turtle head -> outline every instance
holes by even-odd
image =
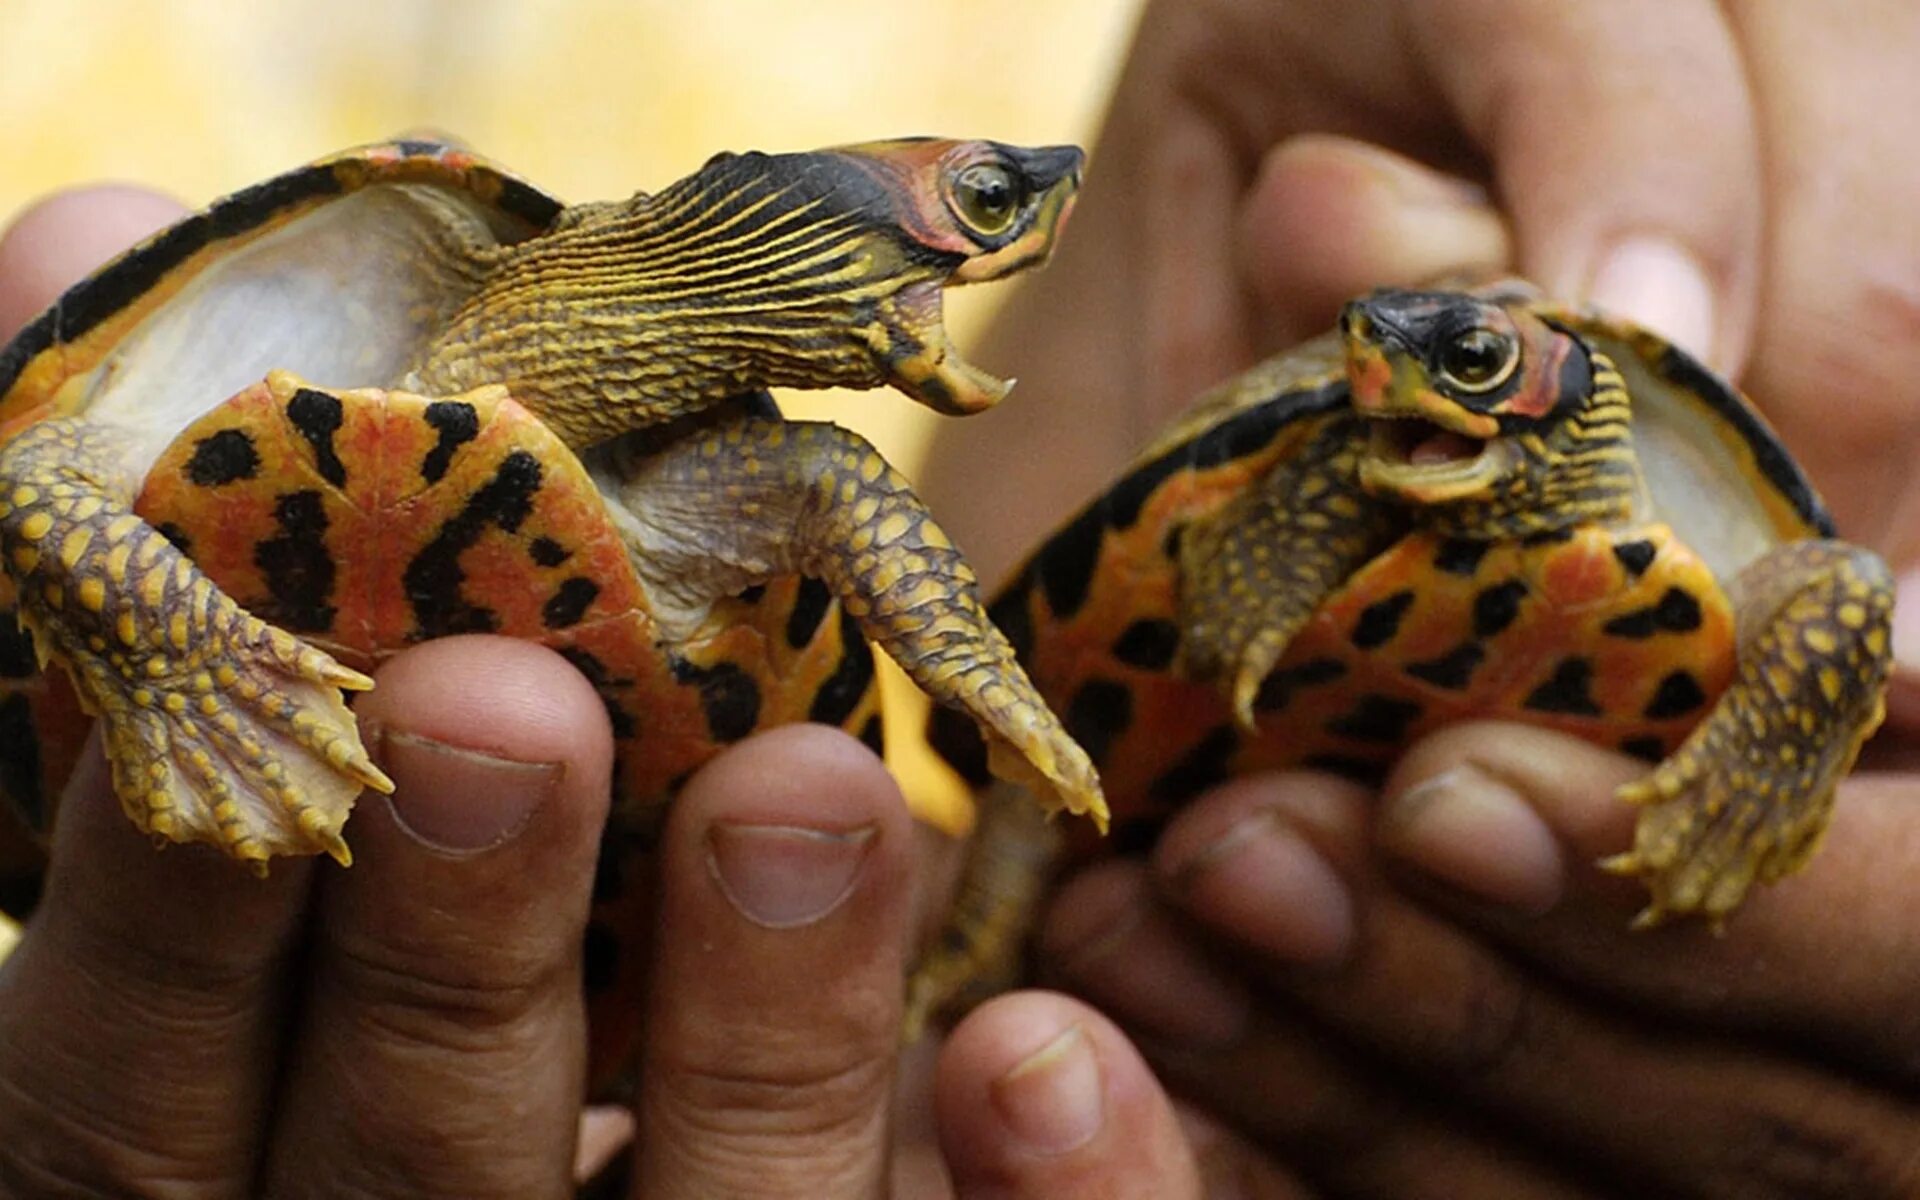
[[[1474,502],[1539,513],[1564,512],[1569,520],[1593,516],[1590,506],[1576,503],[1603,457],[1624,460],[1626,397],[1616,373],[1574,334],[1536,314],[1528,297],[1492,289],[1477,292],[1381,290],[1349,303],[1340,320],[1353,408],[1372,428],[1361,466],[1361,482],[1368,490],[1422,506]]]
[[[952,344],[944,327],[942,290],[949,286],[1003,278],[1047,260],[1075,202],[1085,155],[1075,146],[1024,148],[991,141],[912,138],[844,146],[799,159],[817,159],[820,174],[841,180],[823,198],[823,204],[847,222],[846,241],[853,269],[845,286],[862,296],[856,333],[867,341],[882,379],[938,411],[958,415],[985,410],[1005,396],[1012,385],[971,365]]]

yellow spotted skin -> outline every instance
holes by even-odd
[[[1645,332],[1503,284],[1472,292],[1381,292],[1350,305],[1339,333],[1281,355],[1207,395],[1116,482],[1039,548],[990,608],[1037,684],[1101,771],[1120,852],[1144,852],[1178,808],[1213,784],[1254,771],[1308,767],[1376,781],[1413,739],[1460,719],[1506,719],[1559,730],[1657,764],[1619,797],[1640,809],[1633,846],[1604,865],[1644,881],[1650,897],[1637,926],[1693,916],[1718,929],[1751,891],[1805,865],[1829,822],[1835,788],[1881,719],[1890,663],[1891,575],[1873,552],[1835,540],[1820,501],[1745,400],[1689,357]],[[964,902],[917,971],[913,1016],[922,1019],[1016,960],[1040,837],[1005,788],[982,794],[981,833],[963,877]],[[937,713],[929,735],[963,773],[984,782],[976,736]],[[1069,853],[1103,851],[1069,828]],[[1697,472],[1677,488],[1660,472]]]
[[[946,414],[989,408],[1008,386],[969,364],[945,335],[942,288],[1006,275],[1044,261],[1078,191],[1079,150],[919,137],[793,154],[722,154],[660,192],[570,207],[462,148],[429,141],[390,142],[329,157],[218,201],[85,279],[0,351],[0,799],[0,907],[23,913],[35,903],[43,842],[94,715],[121,804],[159,842],[206,842],[260,871],[279,854],[349,855],[343,826],[361,789],[391,787],[363,748],[345,699],[390,655],[428,639],[477,631],[536,640],[566,656],[598,689],[616,737],[615,801],[585,950],[596,1080],[607,1081],[629,1057],[644,963],[647,855],[666,803],[689,772],[753,732],[801,720],[834,725],[881,749],[872,643],[894,656],[936,698],[979,720],[1004,773],[1040,788],[1043,805],[1106,818],[1096,776],[986,617],[967,564],[902,479],[863,441],[834,427],[785,422],[765,388],[888,385]],[[955,190],[982,171],[999,181],[1011,207],[988,223]]]
[[[64,664],[83,708],[98,717],[116,793],[134,825],[167,841],[207,841],[260,870],[276,854],[327,852],[344,863],[351,860],[340,830],[359,787],[392,788],[368,758],[339,691],[366,689],[371,681],[241,609],[164,536],[132,514],[126,481],[114,479],[112,439],[84,422],[52,419],[33,426],[0,450],[0,478],[10,482],[0,536],[21,622],[33,637],[40,658]],[[255,783],[246,790],[234,787],[235,775]],[[309,777],[340,784],[311,787]]]

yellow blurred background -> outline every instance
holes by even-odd
[[[795,149],[921,132],[1031,143],[1090,140],[1140,0],[347,0],[0,0],[8,52],[0,80],[0,213],[11,213],[42,194],[91,180],[130,180],[155,186],[195,205],[333,150],[423,126],[450,132],[568,200],[611,198],[669,183],[720,149]],[[898,395],[812,396],[788,408],[859,428],[912,475],[932,417]],[[963,346],[975,337],[992,301],[991,293],[952,302],[949,324]],[[890,746],[913,791],[929,775],[922,760]]]

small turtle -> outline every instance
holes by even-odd
[[[494,631],[554,645],[598,685],[618,737],[617,809],[638,826],[702,760],[758,729],[804,719],[842,726],[878,744],[870,638],[937,699],[984,723],[1004,769],[1073,811],[1105,816],[1094,771],[1039,698],[976,599],[973,573],[901,477],[861,437],[833,425],[784,420],[763,388],[892,385],[943,413],[973,413],[999,401],[1007,386],[961,358],[943,332],[941,288],[1005,275],[1044,260],[1078,190],[1079,150],[908,138],[799,154],[725,154],[656,194],[570,207],[461,147],[408,140],[351,150],[236,193],[150,239],[70,290],[0,354],[0,787],[26,827],[43,836],[92,714],[98,718],[116,792],[133,824],[163,840],[207,843],[261,870],[276,855],[324,853],[349,862],[342,826],[360,789],[391,787],[366,754],[341,693],[370,686],[363,671],[408,645],[445,634]],[[0,858],[15,874],[12,908],[29,904],[37,866],[16,842]]]
[[[1415,737],[1461,718],[1506,718],[1565,731],[1659,764],[1619,795],[1641,809],[1633,846],[1604,865],[1644,880],[1652,895],[1637,924],[1694,913],[1718,926],[1757,881],[1771,882],[1805,864],[1827,826],[1834,789],[1883,715],[1893,594],[1888,569],[1872,552],[1834,540],[1831,519],[1798,467],[1745,398],[1694,358],[1642,328],[1548,303],[1517,283],[1466,291],[1381,291],[1348,305],[1337,330],[1275,357],[1209,394],[1100,497],[1043,544],[990,609],[1037,683],[1100,769],[1121,849],[1150,845],[1172,810],[1206,786],[1248,771],[1301,765],[1373,779]],[[1037,861],[1036,822],[990,798],[986,831],[946,945],[923,967],[917,1004],[924,1011],[1004,952]],[[982,762],[972,732],[935,716],[933,739],[976,778]]]

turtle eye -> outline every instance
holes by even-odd
[[[1474,328],[1456,337],[1443,348],[1438,365],[1445,380],[1461,390],[1473,393],[1483,393],[1496,388],[1510,376],[1518,360],[1518,348],[1513,339],[1484,328]]]
[[[953,201],[958,214],[978,234],[992,236],[1005,232],[1012,223],[1019,204],[1018,188],[1012,175],[1005,167],[992,163],[977,163],[960,170],[952,185]]]

